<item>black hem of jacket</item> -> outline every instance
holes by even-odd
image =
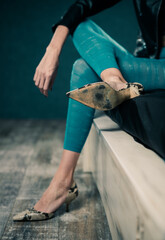
[[[99,1],[95,0],[77,0],[74,4],[73,3],[61,18],[56,24],[53,24],[52,29],[53,33],[54,33],[58,25],[62,25],[68,27],[70,35],[71,33],[72,35],[74,31],[79,24],[81,22],[87,17],[92,16],[106,9],[111,7],[121,1],[122,0],[102,0],[101,5]]]

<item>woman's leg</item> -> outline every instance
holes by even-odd
[[[79,157],[79,153],[74,152],[66,150],[64,150],[62,154],[62,158],[61,159],[60,164],[54,176],[49,185],[49,186],[44,193],[39,201],[35,204],[34,209],[38,210],[39,211],[50,213],[55,211],[64,202],[68,193],[68,191],[73,181],[73,176],[77,161]]]
[[[116,62],[113,42],[114,40],[110,37],[98,26],[93,22],[90,20],[86,20],[78,25],[73,35],[73,41],[75,46],[80,54],[83,58],[94,70],[97,74],[97,75],[101,77],[102,80],[108,83],[116,90],[127,87],[126,86],[126,81],[123,77],[119,69],[117,62]],[[122,52],[123,50],[123,54],[129,54],[125,49],[120,46]]]
[[[74,32],[73,39],[75,45],[80,54],[85,60],[94,70],[100,77],[102,72],[111,69],[115,69],[120,70],[125,80],[129,82],[138,82],[143,84],[145,90],[165,89],[165,56],[161,59],[136,58],[116,42],[94,23],[88,20],[81,23]],[[164,120],[165,116],[164,104],[165,104],[164,90],[159,91],[158,92],[149,93],[123,103],[113,110],[106,113],[118,123],[120,127],[129,133],[141,142],[158,153],[165,158],[165,146],[164,142],[165,134],[165,124]]]
[[[117,70],[122,73],[125,79],[129,82],[139,82],[143,84],[146,90],[156,88],[165,88],[164,73],[164,60],[141,59],[135,58],[126,50],[117,43],[95,24],[91,21],[87,21],[80,24],[73,35],[73,40],[80,54],[85,60],[86,62],[79,60],[74,64],[72,75],[71,89],[77,88],[89,83],[90,83],[102,80],[99,77],[104,70],[109,69]],[[64,202],[69,188],[72,182],[74,170],[76,166],[79,155],[89,132],[94,114],[94,110],[75,101],[70,98],[68,113],[63,155],[58,169],[48,188],[45,192],[40,200],[35,206],[36,210],[47,212],[53,212]],[[160,74],[160,78],[156,82],[158,74]],[[151,65],[147,64],[150,62]],[[90,65],[94,71],[89,66]]]
[[[107,34],[96,24],[90,20],[86,20],[78,25],[73,35],[73,41],[75,46],[82,57],[94,70],[100,77],[106,69],[107,71],[118,70],[127,82],[138,82],[143,84],[145,90],[161,89],[165,89],[165,59],[159,59],[137,58],[135,57],[113,39]]]
[[[95,110],[84,105],[72,99],[69,99],[69,103],[67,119],[65,135],[64,144],[64,149],[60,163],[59,167],[52,180],[49,186],[41,198],[34,207],[36,210],[50,213],[55,211],[65,200],[68,190],[72,184],[74,171],[82,148],[84,144],[90,130]],[[83,59],[79,59],[74,63],[71,78],[71,90],[78,88],[88,83],[99,81],[101,80],[92,69],[88,65]]]
[[[76,101],[72,99],[69,99],[69,103],[68,110],[66,127],[64,143],[64,149],[80,153],[89,132],[92,122],[95,110]],[[96,81],[101,81],[101,80],[97,75],[89,66],[83,59],[79,59],[74,63],[71,77],[70,90],[73,90],[81,87],[89,83],[98,82]]]

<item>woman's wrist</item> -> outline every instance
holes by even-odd
[[[67,37],[69,34],[69,29],[67,27],[60,25],[59,25],[56,30],[48,46],[47,45],[47,50],[51,50],[56,51],[59,56],[60,54],[60,53]]]
[[[57,56],[60,56],[61,50],[61,48],[54,46],[53,46],[49,44],[46,49],[46,52],[54,51],[52,52],[56,53]]]

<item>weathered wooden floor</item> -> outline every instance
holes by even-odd
[[[47,221],[37,222],[31,222],[13,223],[12,216],[16,213],[34,205],[48,185],[52,177],[58,166],[62,151],[65,125],[65,122],[60,120],[0,120],[0,239],[20,239],[26,240],[39,239],[76,240],[107,240],[111,239],[108,224],[99,194],[92,178],[91,173],[83,173],[80,157],[75,174],[75,179],[79,188],[79,196],[71,206],[69,213],[65,213],[65,209],[62,205],[56,213],[56,217]]]

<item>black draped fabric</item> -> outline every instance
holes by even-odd
[[[148,92],[138,97],[129,100],[123,103],[114,109],[110,111],[106,111],[105,113],[120,126],[123,130],[127,132],[133,136],[135,140],[141,143],[146,147],[150,148],[160,155],[161,157],[165,159],[165,90],[153,90],[155,91]]]

